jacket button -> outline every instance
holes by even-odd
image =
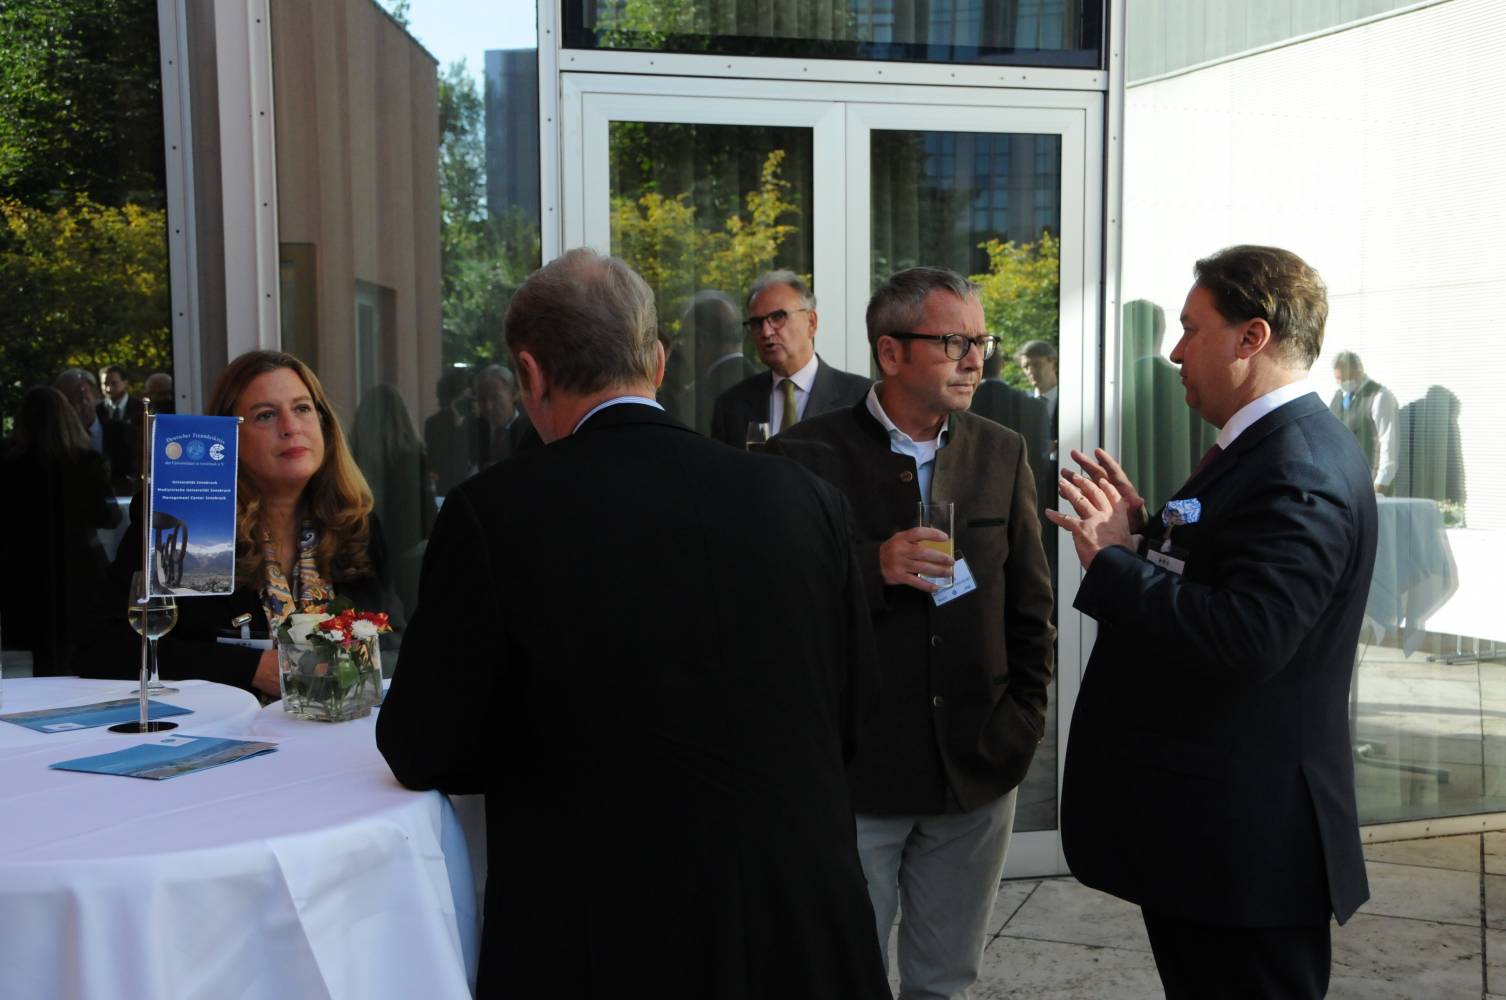
[[[907,470],[900,473],[900,481],[907,483],[913,481],[915,474]]]
[[[945,700],[943,696],[937,695],[932,697],[932,705],[937,708],[945,708]]]
[[[943,643],[943,638],[939,635],[933,635],[930,640],[932,647],[940,647]]]

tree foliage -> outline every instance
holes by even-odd
[[[1009,358],[1015,355],[1021,345],[1030,340],[1042,340],[1054,345],[1058,343],[1060,299],[1060,240],[1043,230],[1040,239],[1032,244],[993,239],[981,244],[989,259],[989,272],[971,276],[979,286],[988,330],[1001,338],[1000,352]],[[1006,380],[1022,388],[1029,386],[1023,374],[1016,366],[1005,364],[1004,371]]]
[[[7,290],[8,305],[0,314],[0,411],[12,414],[28,386],[50,380],[64,368],[78,366],[92,371],[110,362],[123,364],[139,378],[154,370],[171,370],[171,343],[163,210],[130,204],[119,208],[100,205],[79,194],[71,206],[49,209],[29,207],[13,199],[0,199],[0,286]]]
[[[513,294],[526,276],[540,264],[540,227],[521,209],[512,205],[494,211],[486,202],[484,103],[464,60],[451,63],[439,77],[441,264],[443,335],[442,356],[445,363],[483,364],[505,359],[503,320]]]
[[[71,206],[74,194],[84,193],[97,203],[111,205],[133,203],[160,206],[164,203],[163,133],[156,1],[152,0],[8,0],[0,5],[0,194],[40,207]]]
[[[162,110],[156,0],[0,0],[0,302],[0,415],[11,414],[29,385],[51,382],[64,367],[121,363],[140,376],[155,369],[171,370]]]
[[[764,161],[758,189],[746,193],[738,210],[722,220],[720,227],[703,224],[687,193],[668,196],[656,190],[646,191],[636,198],[613,196],[611,206],[612,249],[638,270],[656,293],[662,327],[672,336],[680,324],[676,318],[699,288],[718,288],[737,297],[759,274],[775,265],[782,244],[800,230],[788,218],[799,214],[799,207],[789,194],[790,184],[779,175],[785,152],[773,149]]]

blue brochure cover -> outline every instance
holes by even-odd
[[[128,698],[81,705],[44,709],[0,715],[0,721],[9,722],[42,733],[67,732],[139,720],[139,697]],[[152,720],[193,713],[190,709],[148,700],[148,718]]]
[[[166,414],[152,416],[151,485],[147,511],[151,526],[150,548],[152,555],[151,595],[169,596],[229,594],[234,586],[238,418]]]
[[[209,737],[171,736],[111,753],[59,762],[49,766],[54,769],[162,780],[226,764],[275,751],[277,744]]]

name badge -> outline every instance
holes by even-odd
[[[1181,576],[1185,569],[1185,558],[1176,558],[1182,553],[1178,548],[1165,552],[1155,549],[1149,549],[1146,553],[1146,559],[1153,564]]]
[[[220,630],[216,637],[216,643],[239,646],[261,650],[269,650],[274,648],[274,640],[263,633],[260,637],[240,634],[238,630]]]
[[[976,582],[964,558],[958,558],[954,564],[952,585],[932,593],[934,603],[939,607],[977,589]]]

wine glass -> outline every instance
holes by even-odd
[[[127,618],[132,628],[139,634],[144,634],[148,640],[149,650],[149,680],[146,691],[150,695],[175,693],[178,689],[163,685],[158,676],[156,643],[159,638],[171,631],[177,622],[178,614],[175,598],[170,595],[148,595],[145,574],[139,570],[133,574],[127,609]],[[139,687],[134,693],[140,694]]]
[[[766,422],[752,421],[747,424],[745,439],[746,449],[750,451],[763,452],[769,439],[772,435],[770,424]]]

